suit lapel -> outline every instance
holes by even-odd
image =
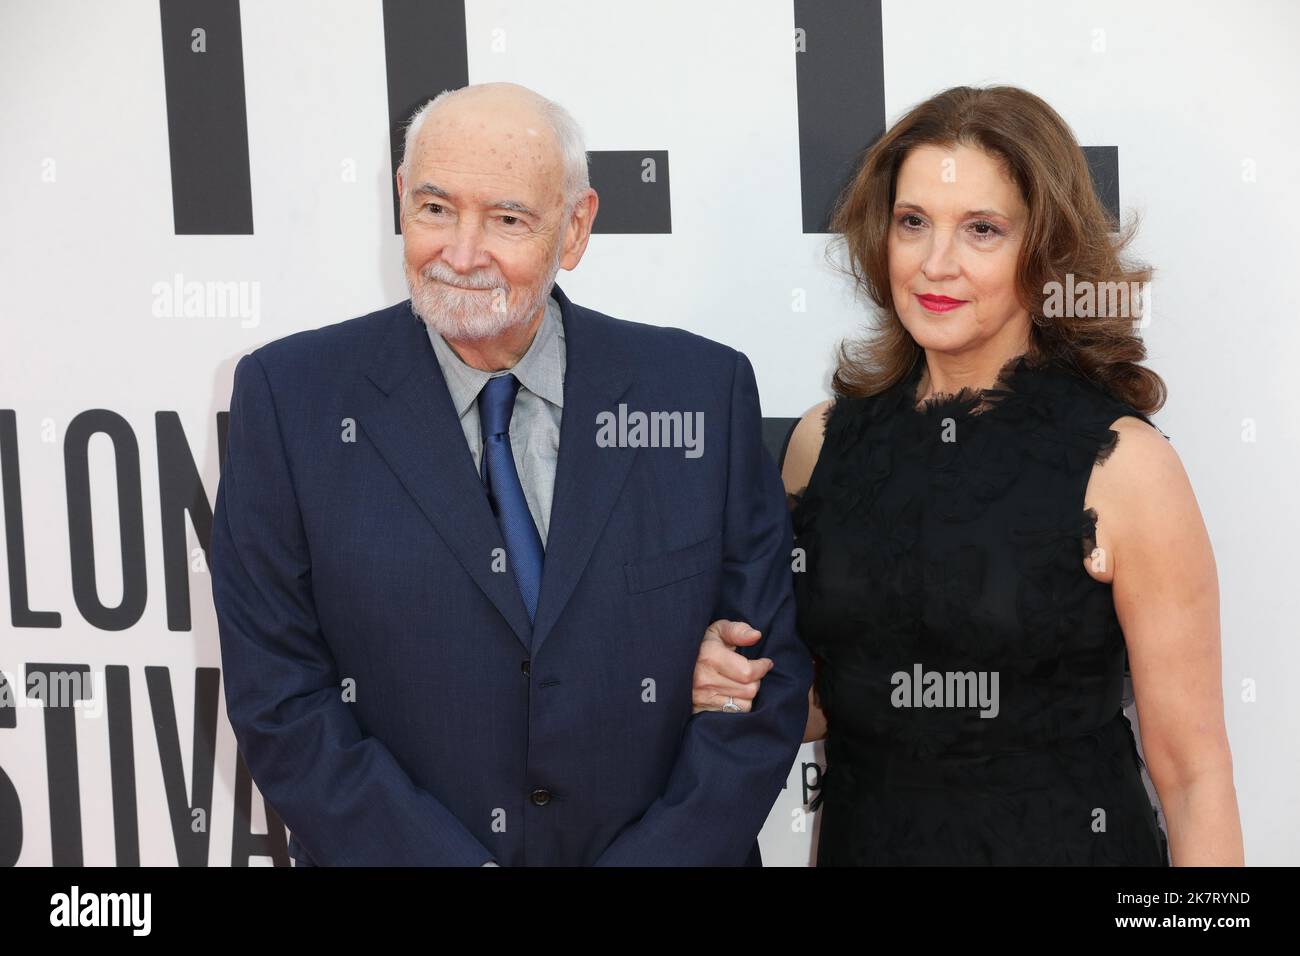
[[[360,382],[355,397],[357,422],[460,563],[513,629],[525,649],[530,648],[532,628],[513,576],[492,571],[492,551],[505,545],[468,447],[423,322],[404,303],[399,306],[390,331],[371,363],[365,369],[365,381]],[[436,589],[444,583],[431,580],[428,587]]]
[[[596,416],[601,412],[617,413],[618,402],[632,382],[631,370],[619,360],[619,352],[605,342],[601,319],[572,305],[557,285],[551,293],[561,307],[565,332],[566,368],[558,461],[538,609],[533,630],[532,653],[536,655],[564,609],[583,572],[620,493],[637,449],[596,446]]]
[[[512,575],[492,572],[492,551],[505,545],[471,455],[423,322],[410,311],[409,302],[399,306],[390,331],[368,367],[355,395],[358,423],[463,567],[507,621],[526,650],[535,655],[566,606],[604,528],[636,454],[636,448],[596,446],[596,416],[603,411],[617,414],[618,403],[632,383],[631,371],[602,340],[601,320],[573,306],[557,285],[551,293],[561,307],[565,333],[566,364],[560,444],[537,616],[532,626]]]

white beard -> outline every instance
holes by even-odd
[[[479,340],[492,338],[509,329],[529,322],[548,297],[559,269],[562,248],[557,244],[556,253],[547,270],[536,285],[519,289],[518,301],[510,305],[511,288],[496,269],[482,270],[465,275],[458,274],[442,260],[434,260],[416,274],[403,261],[412,309],[429,327],[445,339]]]

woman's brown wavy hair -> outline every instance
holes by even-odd
[[[1076,283],[1147,283],[1153,271],[1122,256],[1136,228],[1136,219],[1120,233],[1095,193],[1084,155],[1068,125],[1042,98],[1017,87],[997,86],[985,88],[957,87],[942,92],[914,107],[868,150],[834,208],[830,229],[847,248],[848,270],[858,287],[879,307],[873,336],[841,343],[832,387],[837,394],[862,397],[880,393],[905,378],[924,353],[901,323],[893,302],[889,277],[888,246],[898,170],[909,151],[924,145],[977,147],[1000,159],[1028,205],[1028,219],[1017,267],[1018,293],[1032,320],[1030,348],[1033,358],[1056,358],[1116,398],[1149,415],[1164,405],[1166,385],[1155,372],[1138,364],[1147,354],[1130,316],[1048,317],[1044,313],[1048,282],[1064,283],[1071,272]]]

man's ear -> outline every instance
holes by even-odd
[[[560,264],[565,270],[571,270],[578,265],[585,252],[599,205],[599,199],[596,190],[589,188],[579,196],[570,219],[565,228],[564,243]]]
[[[398,213],[399,231],[404,234],[404,217],[402,213],[404,206],[405,191],[402,170],[399,168],[396,174],[397,193],[398,201]]]

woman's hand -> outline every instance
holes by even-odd
[[[730,697],[741,712],[749,712],[763,679],[775,663],[769,658],[750,660],[734,649],[738,646],[750,646],[761,639],[761,633],[743,622],[716,620],[706,630],[699,651],[694,672],[692,694],[694,713],[705,711],[721,711]]]

